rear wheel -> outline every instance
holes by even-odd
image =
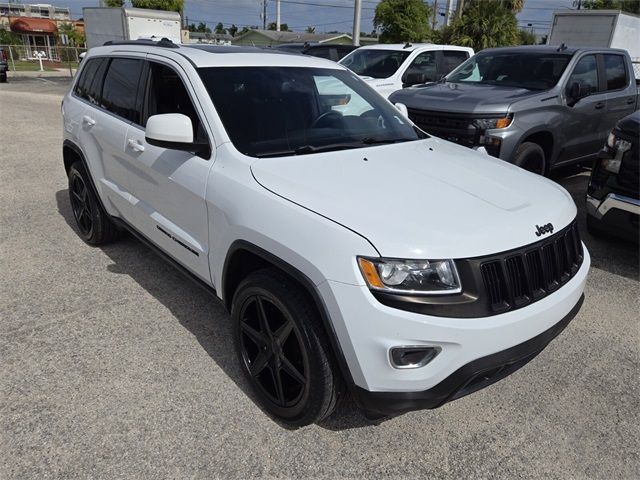
[[[119,232],[116,226],[112,222],[110,217],[102,208],[92,188],[87,174],[82,162],[77,161],[70,167],[68,175],[68,188],[70,201],[74,217],[81,237],[86,242],[92,245],[98,245],[112,241],[119,236]]]
[[[233,323],[235,345],[241,366],[261,405],[270,415],[291,426],[298,427],[320,421],[330,415],[335,407],[339,390],[339,379],[317,311],[313,303],[299,286],[277,270],[267,269],[253,273],[240,283],[233,298],[231,315]]]
[[[545,175],[547,172],[547,166],[545,153],[541,146],[532,142],[523,142],[518,148],[515,155],[514,164],[524,169],[540,175]]]

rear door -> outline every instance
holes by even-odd
[[[603,135],[607,135],[617,122],[619,120],[635,111],[636,101],[636,88],[633,73],[628,71],[626,58],[623,54],[606,53],[602,55],[602,67],[607,100],[607,106],[606,115],[603,121]]]
[[[469,58],[469,52],[465,51],[457,50],[449,50],[445,49],[440,52],[439,51],[440,57],[438,64],[438,78],[448,75],[452,71]]]
[[[109,203],[122,217],[126,218],[129,207],[129,195],[127,181],[129,175],[124,149],[126,133],[132,118],[131,106],[135,104],[140,73],[143,63],[142,59],[118,58],[102,58],[88,59],[74,94],[85,102],[86,106],[82,116],[82,122],[79,135],[90,170],[103,199]]]
[[[156,114],[179,113],[189,116],[194,127],[194,139],[212,142],[202,121],[204,117],[200,105],[196,102],[190,82],[179,66],[159,61],[149,61],[143,89],[140,120],[132,122],[126,134],[125,147],[127,167],[131,189],[132,217],[138,230],[176,260],[203,280],[210,282],[208,259],[208,221],[205,194],[208,174],[214,158],[203,158],[188,152],[166,149],[151,145],[145,141],[145,126],[148,118]]]

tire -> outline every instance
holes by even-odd
[[[265,269],[252,273],[240,283],[233,297],[231,312],[235,347],[242,370],[264,410],[274,418],[291,427],[302,427],[322,420],[330,415],[335,408],[340,390],[341,383],[317,309],[304,290],[286,276],[275,269]]]
[[[81,161],[76,161],[70,168],[68,173],[69,197],[79,235],[86,243],[96,246],[110,242],[118,238],[120,233],[108,214],[103,209],[93,189],[87,173]]]
[[[591,215],[587,214],[586,217],[587,231],[593,236],[599,238],[605,237],[606,233],[604,229],[601,224],[601,221],[598,220]]]
[[[540,145],[532,142],[523,142],[518,148],[515,153],[514,164],[524,169],[543,176],[548,173],[546,157],[544,151]]]

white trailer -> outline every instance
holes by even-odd
[[[578,11],[562,11],[554,12],[552,26],[546,43],[552,45],[559,45],[563,43],[572,47],[601,47],[620,48],[628,51],[634,63],[640,62],[640,17],[635,15],[626,13],[616,10],[582,10]]]
[[[119,41],[134,40],[144,38],[167,38],[176,43],[181,43],[181,15],[176,12],[134,8],[112,8],[84,7],[83,12],[85,27],[86,43],[88,48],[104,45],[106,41]]]

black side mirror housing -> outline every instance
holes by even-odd
[[[427,83],[428,79],[426,78],[426,74],[417,72],[411,72],[404,75],[402,80],[403,84],[403,88],[405,88],[414,85]]]
[[[571,106],[575,105],[579,100],[586,97],[590,95],[592,86],[588,84],[581,81],[579,82],[573,82],[567,89],[568,104]]]

